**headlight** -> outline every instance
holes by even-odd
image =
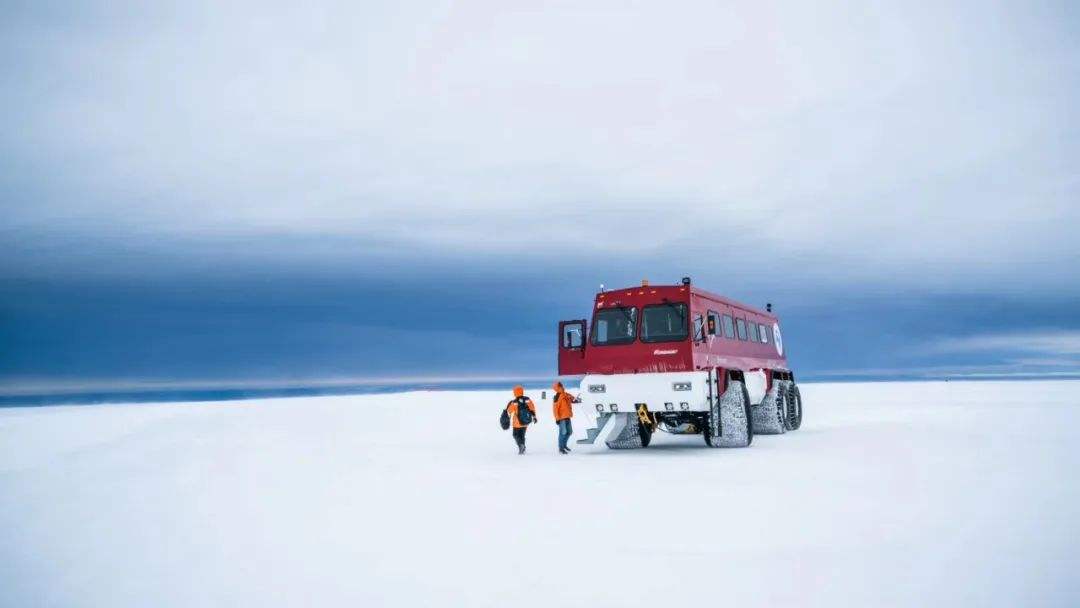
[[[672,384],[673,391],[690,391],[692,388],[692,382],[676,382]]]
[[[604,406],[602,405],[604,404],[596,404],[596,406],[595,407],[598,413],[603,413]]]
[[[590,393],[606,393],[606,386],[603,384],[591,384],[587,386]]]
[[[674,409],[674,404],[670,402],[665,402],[664,404],[665,410],[669,411],[673,411]]]
[[[617,404],[613,404],[615,403],[609,405],[609,407],[611,412],[616,412],[618,411],[618,407]]]
[[[689,408],[689,404],[686,402],[680,402],[680,408],[683,410],[688,410]]]

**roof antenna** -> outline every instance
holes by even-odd
[[[770,313],[772,312],[772,304],[770,303],[766,303],[766,311]]]
[[[603,283],[601,283],[600,286],[600,292],[603,293],[605,292],[605,288]]]

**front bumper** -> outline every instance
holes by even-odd
[[[655,412],[670,411],[704,412],[709,410],[709,373],[702,371],[603,375],[586,375],[581,381],[579,395],[583,405],[599,413],[634,413],[640,404],[645,404],[648,409]]]

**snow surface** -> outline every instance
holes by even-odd
[[[1080,382],[802,384],[806,415],[800,432],[757,438],[749,449],[705,449],[701,438],[658,435],[649,449],[558,455],[549,402],[540,403],[541,425],[529,431],[529,455],[518,457],[509,433],[499,430],[496,416],[510,392],[415,393],[210,403],[33,408],[0,410],[0,606],[532,606],[739,605],[922,606],[934,605],[1017,606],[1080,605],[1080,449]],[[587,420],[577,419],[574,439],[584,436]]]

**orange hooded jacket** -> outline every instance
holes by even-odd
[[[556,382],[552,387],[555,392],[553,399],[553,414],[556,422],[573,417],[572,405],[573,399],[565,390],[563,386],[560,382]]]
[[[524,428],[526,425],[521,424],[517,415],[518,407],[516,400],[512,400],[508,405],[507,410],[510,416],[513,428]],[[531,399],[526,398],[526,404],[532,415],[534,422],[536,419],[536,409]],[[520,385],[513,388],[515,399],[524,396],[524,389]]]

